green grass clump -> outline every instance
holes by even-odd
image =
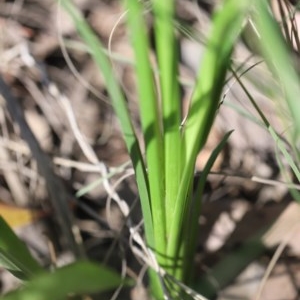
[[[182,125],[182,107],[178,75],[179,59],[175,23],[175,0],[162,1],[156,0],[150,1],[153,15],[159,83],[155,83],[153,70],[150,60],[150,45],[145,20],[143,3],[135,0],[128,0],[123,2],[127,13],[128,30],[135,55],[135,66],[139,98],[139,106],[145,149],[141,149],[132,126],[124,95],[113,74],[112,69],[100,43],[83,18],[69,1],[60,1],[73,18],[80,34],[87,44],[94,59],[105,78],[112,103],[119,119],[128,150],[134,166],[142,207],[147,245],[155,255],[157,261],[164,272],[157,276],[158,270],[151,273],[153,294],[159,299],[163,297],[163,291],[174,290],[170,292],[174,297],[178,291],[173,284],[162,279],[165,272],[179,281],[189,284],[191,279],[195,242],[197,233],[203,187],[208,171],[203,173],[197,197],[193,196],[192,187],[196,157],[203,147],[212,126],[218,107],[233,47],[242,29],[242,24],[249,9],[249,1],[241,1],[231,0],[225,1],[215,14],[202,64],[195,84],[188,114]],[[217,152],[211,158],[209,167],[216,157]],[[229,133],[221,144],[227,140]]]

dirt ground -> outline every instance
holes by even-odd
[[[130,248],[128,226],[137,226],[142,220],[136,187],[128,155],[101,74],[95,66],[67,14],[59,8],[55,0],[20,0],[10,1],[0,0],[0,92],[9,96],[9,102],[0,99],[0,213],[16,231],[43,265],[48,266],[52,264],[62,265],[74,259],[64,235],[53,198],[60,198],[71,213],[70,218],[80,229],[85,250],[91,258],[103,262],[120,271],[126,262],[126,274],[138,281],[143,275],[143,265]],[[199,280],[206,276],[220,288],[214,299],[223,300],[243,299],[284,300],[299,299],[300,273],[298,237],[300,233],[299,223],[300,211],[289,194],[276,160],[276,145],[267,131],[233,109],[233,105],[238,106],[257,119],[257,115],[242,90],[234,80],[230,80],[224,91],[224,102],[205,148],[199,155],[196,168],[196,180],[212,150],[227,131],[234,129],[228,145],[217,161],[208,180],[200,223],[199,248],[194,262]],[[105,46],[112,54],[112,63],[116,74],[125,91],[135,128],[139,132],[138,106],[133,68],[133,54],[128,40],[121,1],[75,0],[77,4]],[[183,107],[186,107],[191,91],[190,86],[195,77],[204,47],[201,42],[209,30],[210,14],[214,8],[213,2],[180,0],[177,7],[178,20],[190,28],[196,34],[191,38],[180,33],[181,66],[180,75],[183,85]],[[258,89],[251,78],[260,78],[267,85],[269,77],[261,77],[265,69],[259,65],[248,72],[250,77],[246,83],[261,107],[279,130],[284,128],[277,112],[277,106]],[[142,284],[114,295],[118,299],[147,299],[144,279]],[[234,61],[247,61],[249,65],[260,61],[259,57],[252,56],[247,47],[240,42],[234,52]],[[220,283],[214,267],[223,263],[223,269],[230,274],[235,260],[240,262],[237,273],[225,283]],[[1,269],[1,292],[4,293],[19,284]],[[255,249],[258,240],[263,245],[258,252],[244,257],[244,249]],[[113,177],[100,181],[111,172],[115,173]],[[126,209],[130,210],[129,219],[123,215]],[[111,295],[102,295],[100,299],[110,299]]]

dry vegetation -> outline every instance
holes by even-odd
[[[69,252],[71,246],[65,238],[63,217],[59,201],[63,201],[72,213],[66,217],[81,229],[84,247],[90,257],[104,261],[121,271],[126,261],[128,275],[136,278],[141,275],[141,267],[130,249],[128,226],[140,225],[141,217],[135,184],[126,149],[102,79],[75,31],[74,27],[66,14],[58,9],[55,0],[17,0],[13,1],[0,1],[0,71],[1,77],[0,92],[7,88],[9,105],[1,97],[0,118],[0,212],[20,234],[44,265],[61,264],[73,259]],[[205,274],[216,261],[226,258],[229,253],[238,253],[239,249],[269,223],[281,219],[264,240],[266,248],[259,253],[256,261],[249,261],[246,269],[239,278],[219,295],[217,299],[254,299],[261,282],[265,283],[260,300],[299,299],[299,261],[300,249],[297,242],[300,229],[296,227],[299,208],[293,205],[286,186],[277,182],[282,179],[276,162],[274,142],[266,131],[239,114],[233,109],[225,105],[220,108],[220,113],[205,150],[199,157],[197,166],[199,173],[210,152],[226,131],[235,130],[225,150],[215,166],[207,184],[207,195],[200,221],[202,228],[199,238],[199,252],[196,259],[200,274]],[[126,34],[120,1],[76,0],[79,6],[103,42],[112,53],[112,61],[117,75],[125,90],[132,116],[138,129],[136,95],[132,65],[132,53]],[[194,78],[195,67],[201,59],[202,46],[199,42],[182,35],[180,40],[182,57],[181,80],[185,82],[183,106],[189,97],[189,84]],[[209,22],[209,14],[212,8],[202,3],[201,7],[192,1],[182,0],[178,2],[178,14],[181,21],[205,35]],[[251,114],[255,114],[238,84],[231,79],[225,97]],[[280,120],[275,120],[276,110],[273,103],[259,92],[250,78],[247,83],[262,108],[281,126]],[[270,277],[264,282],[262,277],[278,245],[282,246],[280,256],[274,264]],[[235,57],[236,61],[244,61],[251,54],[243,44],[237,46]],[[250,77],[255,78],[266,75],[263,65],[249,71]],[[80,198],[75,197],[76,192],[92,183],[97,183]],[[30,208],[31,219],[21,210],[14,209],[10,214],[6,206]],[[13,284],[3,273],[3,293]],[[138,293],[144,291],[136,288],[131,293],[132,300],[145,298]],[[117,174],[101,183],[99,179],[112,171]],[[260,57],[253,57],[247,62],[248,66],[259,61]],[[37,147],[30,131],[34,134],[41,148]],[[127,208],[131,210],[129,219],[125,218]],[[29,127],[24,126],[23,113]]]

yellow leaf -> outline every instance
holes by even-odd
[[[27,225],[45,216],[47,214],[43,211],[34,209],[21,208],[0,203],[0,216],[2,216],[5,221],[13,228],[20,227]]]

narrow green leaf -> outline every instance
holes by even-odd
[[[6,251],[2,251],[4,250],[0,249],[0,266],[1,266],[17,278],[21,280],[28,280],[33,275],[30,269],[27,268],[27,267],[17,260],[11,255]]]
[[[34,278],[30,281],[21,289],[8,294],[1,299],[3,300],[43,300],[56,299],[54,300],[66,299],[69,294],[80,294],[100,292],[116,288],[123,282],[120,275],[105,267],[82,261],[83,262],[78,262],[56,270],[52,273],[46,273]]]
[[[264,125],[271,135],[278,148],[284,156],[289,165],[293,171],[299,182],[300,182],[300,171],[293,158],[288,152],[280,136],[274,129],[257,103],[245,86],[240,78],[235,73],[233,69],[232,72],[240,86],[243,90],[253,106],[259,115]]]
[[[23,280],[27,280],[31,277],[39,273],[44,272],[42,268],[32,256],[26,246],[17,236],[0,215],[0,265],[6,269],[19,279]]]
[[[299,116],[300,106],[299,96],[300,92],[299,77],[293,65],[292,56],[281,33],[278,25],[272,16],[267,1],[262,1],[256,0],[256,10],[253,16],[258,31],[263,54],[270,68],[274,73],[281,85],[284,91],[286,99],[294,125],[294,138],[299,139],[300,133],[300,120]]]
[[[176,29],[174,18],[175,10],[175,1],[171,0],[152,0],[154,16],[154,30],[160,82],[160,91],[162,106],[162,111],[164,138],[165,180],[165,205],[167,232],[168,234],[174,215],[174,202],[178,194],[178,190],[180,182],[183,162],[181,149],[182,145],[180,129],[181,117],[181,105],[178,78],[178,67],[179,63],[178,54],[178,44],[175,37]]]
[[[292,132],[290,141],[295,152],[295,156],[299,155],[298,146],[300,134],[300,121],[299,114],[300,108],[299,97],[300,91],[299,80],[299,76],[294,67],[293,54],[291,48],[293,40],[298,44],[299,40],[298,36],[289,37],[290,34],[285,17],[283,21],[283,27],[286,37],[286,41],[284,38],[277,23],[272,15],[268,2],[256,0],[256,9],[253,13],[252,17],[253,25],[257,33],[257,37],[259,40],[262,53],[279,86],[282,88],[284,96],[282,99],[287,106],[291,117]],[[299,182],[300,180],[300,171],[295,160],[288,151],[280,136],[265,117],[259,107],[251,96],[246,90],[242,83],[239,82],[253,105],[261,117],[267,129],[268,129],[278,148],[285,158]],[[280,0],[278,4],[282,17],[284,14],[284,9]],[[292,24],[292,35],[296,34],[295,24]],[[295,192],[296,199],[298,198]]]
[[[193,261],[189,259],[195,252],[196,248],[197,240],[197,236],[199,229],[199,218],[201,210],[202,204],[203,199],[202,198],[206,181],[210,171],[217,158],[221,152],[224,148],[229,138],[233,131],[233,130],[226,133],[222,139],[212,152],[202,172],[201,173],[200,178],[193,197],[193,202],[189,217],[190,222],[186,221],[185,232],[184,234],[187,240],[187,244],[184,262],[186,263],[186,266],[183,268],[186,274],[185,274],[184,278],[191,278],[192,271],[193,265]]]
[[[87,45],[94,60],[100,71],[103,75],[105,79],[108,92],[111,98],[114,109],[121,124],[121,128],[126,144],[129,153],[132,160],[142,204],[142,208],[145,224],[145,231],[148,243],[153,246],[154,240],[149,191],[148,186],[148,181],[142,155],[136,135],[132,124],[125,97],[124,96],[113,72],[111,65],[106,56],[102,46],[99,40],[90,27],[80,12],[70,0],[57,0],[72,18],[76,26],[78,32]]]
[[[146,25],[143,13],[143,7],[140,1],[134,0],[127,0],[125,3],[128,10],[128,23],[130,35],[135,55],[135,65],[139,96],[139,107],[146,151],[146,157],[150,194],[152,214],[153,223],[155,224],[155,251],[161,253],[165,252],[166,243],[165,239],[166,233],[164,198],[164,161],[163,152],[164,146],[162,137],[160,111],[157,98],[152,70],[149,55],[149,44]]]
[[[194,91],[188,117],[184,127],[183,136],[185,151],[185,166],[182,175],[182,179],[176,202],[175,213],[171,229],[167,252],[170,257],[176,257],[182,238],[182,233],[177,229],[183,227],[184,222],[187,222],[187,218],[190,207],[189,201],[191,198],[187,196],[191,185],[196,157],[199,151],[203,146],[210,130],[217,110],[224,83],[227,70],[229,64],[233,46],[240,33],[244,19],[251,7],[252,1],[240,0],[230,0],[221,2],[223,5],[215,15],[211,32],[208,39],[207,48],[204,54],[197,82]]]
[[[212,31],[207,46],[207,50],[204,55],[197,82],[195,87],[187,120],[184,127],[184,140],[186,148],[186,161],[189,161],[196,156],[199,150],[203,147],[215,116],[219,103],[231,55],[234,44],[240,33],[242,28],[242,24],[251,6],[251,1],[245,1],[229,0],[224,2],[224,6],[220,10],[215,17]]]

